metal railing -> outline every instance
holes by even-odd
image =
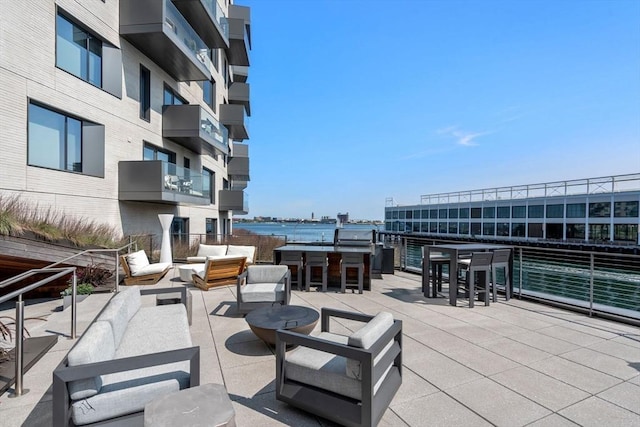
[[[513,273],[514,283],[514,295],[554,303],[587,312],[591,317],[595,314],[614,316],[636,322],[640,322],[640,255],[537,247],[513,245],[514,251]],[[396,266],[404,270],[421,273],[422,257],[422,247],[425,245],[462,242],[384,234],[385,244],[396,248]]]
[[[42,268],[32,269],[0,282],[0,289],[22,282],[37,275],[50,274],[49,276],[0,297],[0,304],[17,297],[15,323],[16,327],[15,336],[16,345],[15,350],[16,359],[15,366],[15,384],[13,396],[18,397],[26,392],[23,386],[24,366],[24,306],[23,295],[42,286],[71,274],[71,318],[70,339],[76,339],[77,335],[76,320],[77,284],[77,267],[73,266],[67,267],[57,267],[60,265],[80,256],[91,253],[104,253],[113,252],[115,256],[114,270],[115,284],[115,292],[119,291],[119,267],[118,257],[120,252],[138,245],[135,241],[116,249],[91,249],[80,252]]]

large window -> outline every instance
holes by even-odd
[[[614,217],[633,217],[637,218],[639,215],[639,203],[636,201],[629,201],[625,202],[615,202],[614,207]]]
[[[566,209],[566,217],[569,218],[585,218],[586,216],[586,207],[585,203],[578,203],[576,204],[567,204]]]
[[[542,238],[543,236],[543,227],[542,223],[529,223],[527,229],[528,227],[528,237],[531,238]]]
[[[523,223],[512,223],[511,226],[511,237],[525,237],[525,224]]]
[[[151,80],[150,71],[146,68],[140,64],[140,91],[139,95],[140,101],[140,118],[147,121],[150,121],[151,97],[150,90],[151,84]]]
[[[598,202],[594,203],[589,203],[589,217],[610,217],[611,209],[611,202]]]
[[[495,218],[495,207],[484,207],[483,210],[483,218]]]
[[[143,152],[143,160],[158,160],[175,165],[176,161],[176,155],[175,153],[147,143],[145,142]]]
[[[554,204],[552,205],[547,205],[546,208],[546,217],[549,218],[563,218],[564,216],[564,205],[560,204]]]
[[[215,81],[211,80],[207,80],[202,82],[203,94],[203,100],[215,113],[216,109],[215,101],[216,99],[216,86]]]
[[[497,208],[497,218],[509,218],[510,216],[510,207],[506,206],[502,206]]]
[[[469,218],[469,208],[460,208],[459,211],[459,218],[464,219]]]
[[[439,209],[439,219],[446,219],[448,215],[448,210],[446,209]]]
[[[615,224],[614,227],[614,240],[618,241],[622,241],[637,242],[638,240],[638,224]]]
[[[586,229],[585,224],[579,223],[568,223],[566,226],[566,238],[576,240],[576,239],[583,240],[585,239],[585,231]]]
[[[104,126],[82,120],[59,111],[55,111],[40,105],[30,102],[28,109],[28,165],[82,173],[97,176],[104,176]]]
[[[528,217],[531,218],[543,218],[544,216],[544,206],[542,205],[530,205],[528,208]]]
[[[449,218],[452,219],[457,219],[459,213],[457,208],[450,208],[449,211]]]
[[[163,105],[179,105],[188,104],[188,102],[174,91],[171,87],[165,84],[164,88],[163,99]]]
[[[215,173],[209,169],[203,168],[202,172],[203,178],[203,195],[208,198],[211,204],[215,204]]]
[[[513,206],[512,209],[512,218],[525,218],[526,216],[526,206]]]
[[[69,19],[58,13],[56,21],[56,65],[60,68],[98,87],[102,87],[102,41],[70,21]]]
[[[501,236],[508,237],[509,235],[509,223],[498,223],[497,226],[496,230],[496,234],[497,236]],[[509,209],[508,207],[507,210]]]
[[[608,224],[589,224],[589,240],[594,241],[606,241],[610,240],[610,229]]]
[[[481,218],[482,214],[482,208],[471,208],[471,218]]]

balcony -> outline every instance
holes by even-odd
[[[206,205],[210,203],[210,196],[203,189],[203,178],[201,174],[178,166],[174,164],[160,161],[120,161],[118,171],[119,201],[133,201],[152,202],[169,204]]]
[[[231,78],[232,82],[246,83],[248,78],[248,73],[249,67],[245,66],[235,65],[230,66]]]
[[[235,187],[242,188],[246,188],[246,181],[250,181],[249,172],[249,163],[248,146],[245,144],[238,144],[234,143],[233,148],[232,155],[229,159],[227,169],[229,179],[233,181]],[[243,181],[243,185],[239,183]]]
[[[240,82],[233,82],[229,87],[228,96],[228,100],[230,104],[243,105],[248,116],[252,115],[251,114],[250,109],[250,89],[249,84]]]
[[[209,49],[179,12],[170,0],[121,0],[120,5],[120,35],[152,60],[178,81],[199,81],[211,79]]]
[[[216,0],[172,0],[176,7],[206,44],[209,48],[213,49],[218,48],[225,49],[229,48],[229,35],[228,22]]]
[[[244,106],[236,104],[221,104],[219,112],[221,123],[226,126],[229,132],[229,138],[233,140],[241,141],[245,139],[249,139],[248,126],[248,120]]]
[[[233,211],[234,214],[248,214],[249,210],[248,203],[248,195],[242,190],[231,190],[227,189],[225,190],[220,190],[219,193],[218,206],[220,211]]]
[[[196,104],[188,104],[183,105],[167,105],[163,107],[163,137],[173,140],[192,151],[201,154],[205,151],[225,155],[229,154],[228,130],[217,121],[207,110]]]
[[[249,66],[249,52],[251,47],[250,36],[250,8],[241,6],[230,5],[228,21],[229,27],[229,48],[227,51],[227,55],[230,65]]]

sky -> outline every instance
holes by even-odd
[[[636,173],[640,173],[640,0],[239,0],[235,3],[251,7],[251,47],[249,75],[252,114],[249,120],[250,181],[246,190],[249,200],[249,218],[264,216],[287,218],[331,217],[348,212],[351,219],[383,219],[386,200],[402,205],[419,204],[421,195]]]

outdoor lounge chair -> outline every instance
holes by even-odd
[[[151,285],[155,284],[168,272],[172,265],[171,263],[150,263],[144,250],[140,250],[132,253],[120,256],[120,262],[123,268],[125,274],[124,281],[125,285]]]
[[[242,256],[237,257],[221,256],[209,256],[201,269],[194,269],[192,276],[193,282],[195,286],[204,290],[208,290],[213,287],[234,284],[237,282],[237,278],[244,270],[246,261],[246,257]]]
[[[394,319],[390,313],[382,312],[375,316],[322,308],[321,319],[321,333],[317,336],[309,336],[286,330],[276,330],[276,399],[323,417],[345,426],[374,426],[378,424],[402,382],[402,322]],[[367,322],[364,326],[349,336],[338,335],[329,331],[331,317]],[[298,346],[294,350],[286,351],[287,346]]]
[[[291,273],[286,265],[252,265],[247,267],[245,271],[237,277],[237,309],[239,313],[246,314],[254,309],[266,306],[271,306],[275,304],[288,305],[290,300],[291,288]]]

